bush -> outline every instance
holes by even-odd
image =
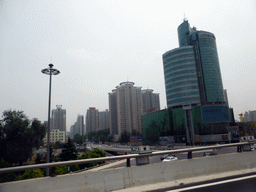
[[[89,154],[87,153],[83,153],[79,158],[78,156],[78,160],[85,159],[89,159]],[[79,164],[79,168],[82,169],[86,168],[84,167],[89,167],[88,164],[89,163],[82,163],[84,164]]]
[[[74,164],[76,165],[70,165],[70,169],[71,171],[75,171],[80,170],[80,168],[78,164]]]
[[[30,169],[32,170],[27,170],[22,174],[20,179],[22,180],[27,179],[40,177],[44,177],[44,174],[42,170],[38,169]]]
[[[89,155],[89,158],[95,158],[106,157],[106,153],[102,150],[97,148],[92,151],[91,152]],[[99,161],[101,162],[97,162],[93,163],[94,165],[106,163],[103,161]]]
[[[102,150],[98,148],[96,148],[92,151],[91,152],[91,153],[95,153],[100,155],[100,157],[106,157],[106,153]]]
[[[68,172],[67,167],[68,166],[59,166],[55,168],[55,174],[58,175],[66,174]]]
[[[82,156],[79,157],[78,160],[81,159],[86,159],[95,158],[106,157],[106,153],[102,150],[97,148],[95,149],[89,153],[83,153]],[[98,164],[102,164],[105,162],[103,161],[99,162],[95,162],[89,163],[79,164],[80,169],[84,169],[86,167],[92,167]]]
[[[17,173],[4,173],[0,174],[0,183],[12,181],[18,180],[18,178],[16,174]],[[0,168],[4,168],[11,167],[11,165],[5,161],[3,160],[1,160],[0,163]]]

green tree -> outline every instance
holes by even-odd
[[[1,155],[0,157],[4,159],[8,162],[12,164],[19,164],[20,166],[30,158],[32,157],[32,149],[39,146],[45,134],[46,127],[39,121],[36,119],[34,119],[31,122],[22,111],[18,111],[6,110],[3,114],[0,126],[1,148]]]
[[[32,136],[33,147],[39,148],[42,144],[42,141],[45,136],[46,130],[46,126],[41,123],[40,121],[35,118],[32,121],[31,127],[30,128],[32,133],[31,137]]]
[[[60,141],[56,141],[54,145],[53,144],[53,149],[59,149],[60,147]]]
[[[121,134],[121,142],[124,143],[130,142],[130,133],[126,130],[124,130]]]
[[[60,160],[63,161],[76,160],[77,158],[77,151],[75,146],[70,138],[69,136],[68,141],[67,143],[63,145],[62,153],[59,156]]]
[[[53,144],[53,149],[59,149],[63,148],[63,146],[64,144],[59,141],[56,141],[54,145]]]
[[[4,154],[5,148],[5,138],[4,129],[4,125],[2,120],[0,120],[0,147],[1,145],[0,150],[0,161],[2,159]]]
[[[113,140],[111,140],[112,138],[110,136],[110,130],[108,129],[104,129],[106,130],[100,130],[96,132],[94,131],[88,133],[87,136],[88,140],[92,141],[97,140],[95,141],[100,141],[104,142],[109,141],[109,142]]]
[[[92,131],[88,133],[87,136],[89,141],[93,141],[93,138],[96,138],[96,132],[94,131]]]
[[[76,134],[75,133],[73,141],[79,144],[83,144],[83,142],[85,142],[86,137],[82,135]]]
[[[108,135],[109,137],[110,133],[109,129],[104,129],[106,130],[101,130],[97,131],[97,133],[96,138],[97,138],[101,141],[103,142],[110,141]]]
[[[43,162],[41,162],[42,158],[42,155],[38,154],[37,155],[35,160],[35,164],[39,164]]]
[[[132,134],[130,135],[135,136],[142,136],[142,133],[134,129],[132,130]]]

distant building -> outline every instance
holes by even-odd
[[[71,138],[74,138],[74,135],[78,134],[81,135],[85,135],[85,130],[84,121],[84,117],[83,115],[79,115],[77,116],[77,120],[74,124],[74,125],[71,126],[70,130],[70,134]]]
[[[153,93],[153,90],[151,89],[144,89],[146,90],[142,90],[142,102],[143,110],[143,114],[151,113],[152,112],[159,111],[160,109],[159,93]]]
[[[140,120],[142,113],[142,100],[141,87],[135,87],[133,82],[123,82],[113,90],[112,93],[109,93],[109,105],[111,124],[110,132],[112,135],[116,135],[121,136],[122,131],[126,131],[130,133],[134,130],[141,132],[141,118]]]
[[[108,109],[104,110],[106,111],[100,111],[98,112],[99,122],[99,126],[97,130],[101,130],[110,129],[110,118]]]
[[[255,110],[253,111],[246,112],[248,111],[245,112],[242,120],[240,121],[243,122],[256,122],[256,111]]]
[[[77,120],[77,122],[80,136],[81,135],[85,135],[84,122],[84,116],[82,115],[78,115]]]
[[[109,93],[109,104],[110,120],[110,134],[113,135],[118,135],[118,131],[117,116],[117,98],[116,89],[115,89],[111,91],[113,92],[111,93]]]
[[[73,139],[71,132],[66,132],[66,142],[70,136],[71,139]]]
[[[51,130],[55,129],[59,129],[61,131],[65,131],[66,133],[66,109],[62,109],[62,105],[56,105],[57,109],[53,109],[52,111],[51,126]]]
[[[61,143],[65,143],[65,139],[66,135],[65,131],[61,131],[58,129],[54,129],[50,131],[50,143],[54,143],[58,141]],[[47,132],[44,138],[43,137],[43,141],[46,145],[47,141],[47,137],[48,133]]]
[[[92,132],[93,131],[97,131],[97,129],[99,125],[98,114],[98,110],[96,108],[92,107],[91,107],[87,110],[86,117],[86,133]]]

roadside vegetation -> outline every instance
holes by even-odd
[[[44,163],[46,162],[46,157],[37,153],[36,157],[33,153],[33,149],[37,149],[43,144],[42,141],[48,128],[36,119],[29,120],[26,116],[23,111],[7,110],[3,112],[2,118],[0,121],[0,168],[4,168],[17,166],[37,164]],[[62,144],[57,142],[51,147],[50,154],[50,162],[59,161],[66,161],[80,159],[86,159],[93,158],[106,157],[106,153],[100,149],[95,149],[89,153],[84,153],[78,157],[78,153],[74,144],[74,141],[69,138],[66,144]],[[16,172],[0,174],[0,183],[21,180],[40,177],[44,177],[45,175],[46,169],[34,169]],[[65,174],[71,171],[72,172],[91,167],[104,163],[105,162],[93,162],[95,163],[79,164],[68,166],[61,166],[50,168],[50,175],[58,175]],[[59,154],[57,158],[54,158],[53,153],[53,149],[58,149],[60,146],[62,149],[62,153]],[[81,143],[85,138],[78,136],[75,137],[76,142]]]

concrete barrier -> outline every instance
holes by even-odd
[[[0,184],[0,192],[9,191],[20,191],[24,192],[35,191],[84,191],[88,192],[93,191],[108,191],[150,184],[179,180],[193,177],[240,170],[256,168],[256,160],[255,162],[256,152],[245,152],[243,153],[238,153],[196,158],[163,163],[151,164],[127,168],[114,169],[110,170],[94,172],[92,171],[65,175],[54,177],[41,178]]]

